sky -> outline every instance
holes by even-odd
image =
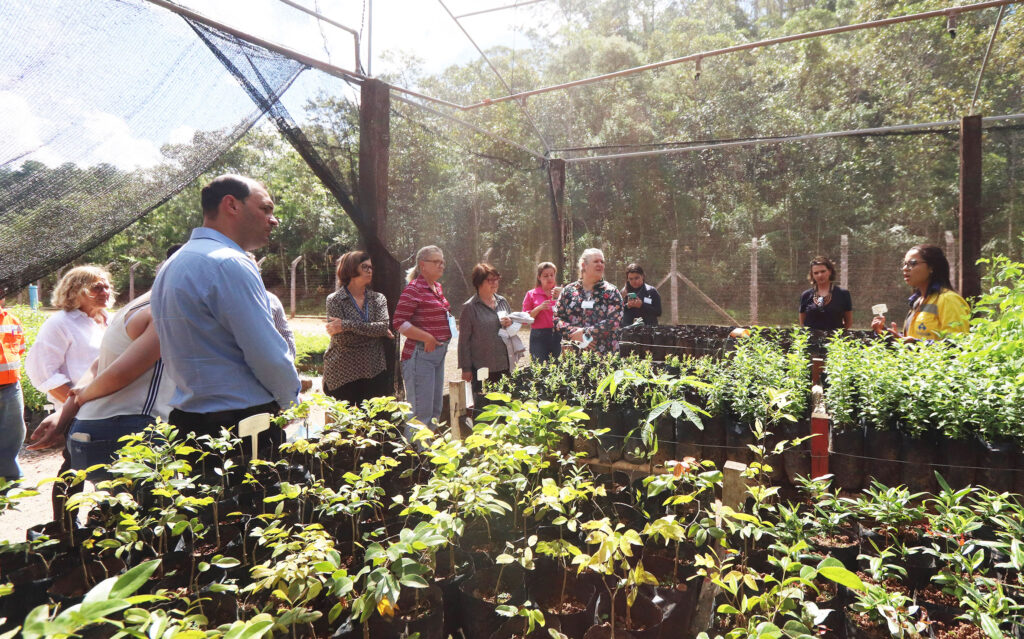
[[[28,159],[55,165],[70,160],[86,167],[106,162],[124,170],[151,167],[165,160],[159,150],[164,144],[187,142],[195,131],[233,126],[255,108],[226,71],[213,78],[197,77],[191,91],[183,91],[176,75],[157,87],[151,82],[132,82],[132,78],[159,78],[171,70],[210,69],[211,53],[180,18],[165,9],[137,0],[106,0],[101,3],[66,4],[63,0],[4,0],[0,7],[0,24],[6,31],[0,46],[0,167],[16,167]],[[517,0],[294,0],[361,33],[362,65],[373,75],[401,75],[401,53],[415,55],[428,75],[474,59],[480,55],[444,9],[456,15],[513,4]],[[177,0],[179,5],[264,39],[349,70],[355,70],[354,36],[285,4],[280,0]],[[523,48],[528,42],[521,29],[553,24],[550,15],[558,9],[555,0],[547,0],[533,5],[461,18],[462,25],[484,50],[497,45]],[[286,102],[301,105],[306,93],[321,87],[301,76]],[[368,29],[372,2],[372,50]]]
[[[516,0],[442,0],[401,0],[294,0],[302,5],[362,33],[361,46],[364,69],[371,40],[369,30],[369,12],[372,4],[372,49],[369,53],[369,69],[372,75],[398,71],[381,56],[384,51],[413,53],[424,60],[424,70],[430,73],[438,72],[450,65],[475,59],[478,55],[470,42],[446,12],[445,6],[455,15],[516,4]],[[326,23],[319,27],[317,19],[293,8],[278,0],[176,0],[181,5],[269,40],[348,69],[354,69],[354,44],[352,35]],[[556,4],[554,0],[462,18],[462,25],[484,50],[496,45],[521,46],[527,41],[518,28],[535,27],[544,23]]]

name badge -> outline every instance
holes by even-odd
[[[652,304],[652,299],[649,297],[645,297],[643,300],[644,303],[649,305]]]
[[[584,310],[589,310],[593,309],[595,305],[595,301],[593,300],[585,300],[587,301],[583,301],[581,305]]]

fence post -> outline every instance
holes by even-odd
[[[135,296],[135,272],[136,268],[140,265],[140,262],[135,261],[130,265],[129,270],[129,301],[134,300]]]
[[[291,262],[291,273],[290,312],[290,317],[294,318],[296,313],[296,270],[299,263],[304,258],[300,255]]]
[[[950,266],[950,281],[956,285],[958,284],[957,273],[957,255],[955,251],[955,239],[952,231],[945,231],[946,256]]]
[[[758,239],[755,237],[751,239],[750,252],[751,273],[750,278],[750,325],[754,325],[758,323]]]
[[[671,316],[671,321],[673,325],[679,325],[678,304],[678,275],[677,262],[678,240],[673,240],[671,245],[670,264],[670,289],[672,301]]]
[[[841,235],[840,260],[840,287],[849,291],[848,277],[849,265],[849,246],[848,235],[844,234]]]

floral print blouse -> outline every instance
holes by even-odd
[[[559,298],[555,312],[555,327],[564,338],[568,339],[570,334],[577,328],[585,328],[593,340],[590,349],[600,353],[615,353],[618,347],[617,335],[623,312],[623,303],[621,294],[615,286],[603,280],[598,281],[591,290],[584,290],[581,280],[578,280],[565,286]]]

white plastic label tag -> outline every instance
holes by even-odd
[[[584,310],[590,310],[594,308],[595,304],[594,300],[585,300],[587,301],[583,301],[581,305]]]

